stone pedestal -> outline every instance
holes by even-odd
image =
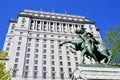
[[[120,67],[114,66],[103,65],[101,64],[97,65],[93,64],[94,65],[80,65],[74,70],[71,80],[120,80]]]

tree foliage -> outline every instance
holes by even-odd
[[[120,26],[115,26],[115,27],[110,29],[110,30],[106,32],[106,36],[107,35],[104,40],[105,42],[105,43],[112,52],[113,54],[113,62],[120,62],[120,57],[118,57],[120,54]]]
[[[0,80],[11,80],[11,75],[10,74],[11,70],[6,71],[6,65],[5,61],[6,57],[5,56],[6,52],[4,51],[0,51]]]

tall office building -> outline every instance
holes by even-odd
[[[73,15],[63,14],[54,13],[37,11],[29,10],[24,10],[18,14],[18,18],[17,20],[11,19],[9,25],[8,33],[7,33],[4,45],[3,50],[6,50],[6,55],[8,59],[7,64],[7,68],[12,68],[12,80],[64,80],[68,80],[70,77],[73,71],[79,63],[80,61],[80,54],[74,53],[76,54],[72,54],[70,51],[70,47],[68,47],[72,44],[66,44],[60,48],[59,44],[64,41],[68,40],[69,41],[74,41],[77,36],[74,31],[83,27],[87,29],[85,30],[93,34],[97,40],[101,40],[100,33],[99,35],[99,31],[100,30],[95,27],[95,23],[89,20],[83,16],[77,16]]]

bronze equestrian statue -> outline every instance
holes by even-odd
[[[101,63],[101,60],[105,59],[104,63],[109,64],[111,60],[112,54],[108,49],[106,49],[104,45],[95,39],[93,35],[90,33],[85,31],[85,28],[81,28],[81,30],[76,30],[75,32],[78,36],[76,40],[74,41],[66,41],[60,44],[60,46],[61,46],[67,43],[73,44],[74,45],[70,46],[71,49],[69,50],[73,53],[75,53],[77,51],[81,51],[81,63],[84,64],[85,58],[85,56],[91,59],[93,58],[94,59],[96,63]]]

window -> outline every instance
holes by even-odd
[[[47,39],[43,39],[43,43],[46,43],[47,41]]]
[[[72,63],[68,62],[68,65],[71,66],[71,64]]]
[[[52,71],[55,71],[55,67],[52,67]]]
[[[34,70],[37,70],[39,68],[36,66],[34,66]]]
[[[14,31],[10,31],[11,35],[13,32]]]
[[[37,73],[35,71],[34,76],[34,78],[37,78]]]
[[[66,51],[67,55],[69,55],[69,51]]]
[[[81,25],[81,28],[84,28],[84,25]]]
[[[89,27],[92,32],[93,28],[90,24],[89,26]]]
[[[70,60],[70,58],[71,57],[67,56],[67,60]]]
[[[69,74],[69,78],[73,77],[72,76],[72,74]]]
[[[26,54],[26,57],[29,58],[30,56],[30,54]]]
[[[24,78],[28,78],[28,72],[25,72],[24,74]]]
[[[17,47],[18,52],[20,49],[20,47]]]
[[[71,68],[68,68],[68,71],[71,72],[72,72]]]
[[[35,64],[38,64],[38,60],[35,60]]]
[[[7,46],[10,46],[12,44],[8,43]]]
[[[36,47],[39,47],[39,44],[36,44]]]
[[[50,25],[53,25],[53,22],[51,22]]]
[[[48,35],[44,34],[44,38],[47,38],[47,36]]]
[[[21,45],[21,42],[18,42],[18,45]]]
[[[46,49],[43,49],[43,53],[46,53]]]
[[[60,68],[60,71],[63,71],[63,68]]]
[[[74,37],[71,38],[74,39]]]
[[[52,65],[55,65],[55,61],[52,61]]]
[[[67,36],[64,37],[67,38]]]
[[[27,52],[30,52],[31,49],[29,48],[28,47]]]
[[[18,58],[15,58],[15,62],[18,62]]]
[[[46,44],[45,45],[44,43],[43,48],[46,48]]]
[[[55,73],[52,73],[52,79],[55,79]]]
[[[63,65],[62,61],[61,63],[60,61],[60,65]]]
[[[38,37],[41,35],[37,34],[35,35]]]
[[[44,24],[47,24],[46,20],[45,22],[44,20]]]
[[[76,51],[74,54],[75,55],[77,55]]]
[[[46,63],[45,59],[43,62],[44,66]]]
[[[20,32],[20,35],[24,34],[22,33],[24,32]]]
[[[67,47],[66,45],[66,49],[69,49],[68,45]]]
[[[52,55],[51,58],[54,59],[54,55]]]
[[[58,45],[58,48],[61,49],[61,46]]]
[[[9,56],[9,54],[10,53],[6,52],[6,56]]]
[[[46,59],[46,55],[43,55],[43,59]]]
[[[32,33],[29,33],[29,36],[32,36]]]
[[[43,73],[43,79],[46,79],[46,73]]]
[[[62,52],[60,49],[58,53],[61,54]]]
[[[28,43],[28,47],[31,47],[31,43]]]
[[[35,54],[35,58],[38,58],[38,54]]]
[[[16,71],[13,71],[12,76],[12,77],[16,77]]]
[[[53,28],[54,30],[53,26],[50,26],[50,31],[53,32]]]
[[[43,71],[46,71],[46,67],[43,67]]]
[[[64,74],[61,74],[61,79],[64,79]]]
[[[61,31],[60,30],[59,26],[58,28],[57,26],[57,32]]]
[[[78,59],[76,56],[75,58],[76,62]]]
[[[13,68],[17,68],[19,66],[16,64],[15,63]]]
[[[32,38],[28,38],[28,42],[31,42],[32,40]]]
[[[36,42],[39,42],[39,39],[36,39]]]
[[[22,19],[22,24],[26,23],[25,22],[25,18]]]
[[[78,28],[78,25],[75,25],[76,28]]]
[[[25,70],[29,70],[29,66],[25,66]]]
[[[7,40],[11,41],[13,39],[11,37]]]
[[[69,24],[70,28],[72,25],[73,24]]]
[[[14,25],[16,24],[12,24],[12,27],[16,26]]]
[[[54,37],[54,35],[51,35],[51,37]]]
[[[54,40],[49,41],[51,42],[52,45],[54,42]]]
[[[60,61],[62,58],[62,56],[59,56]]]
[[[40,51],[37,49],[35,49],[35,52],[38,53]]]
[[[71,34],[72,32],[72,27],[71,26],[69,27]]]
[[[59,39],[61,36],[58,36]]]
[[[26,64],[29,64],[29,59],[27,59],[26,62]]]
[[[22,37],[19,37],[19,40],[22,40]]]
[[[54,50],[51,50],[51,54],[54,54]]]
[[[78,62],[76,62],[76,68],[78,66]]]
[[[51,48],[54,48],[54,45],[51,45]]]
[[[24,27],[23,23],[21,26],[22,27]]]
[[[6,51],[9,51],[9,47],[8,48],[7,46]]]
[[[16,56],[19,56],[20,53],[18,52],[16,52]]]

